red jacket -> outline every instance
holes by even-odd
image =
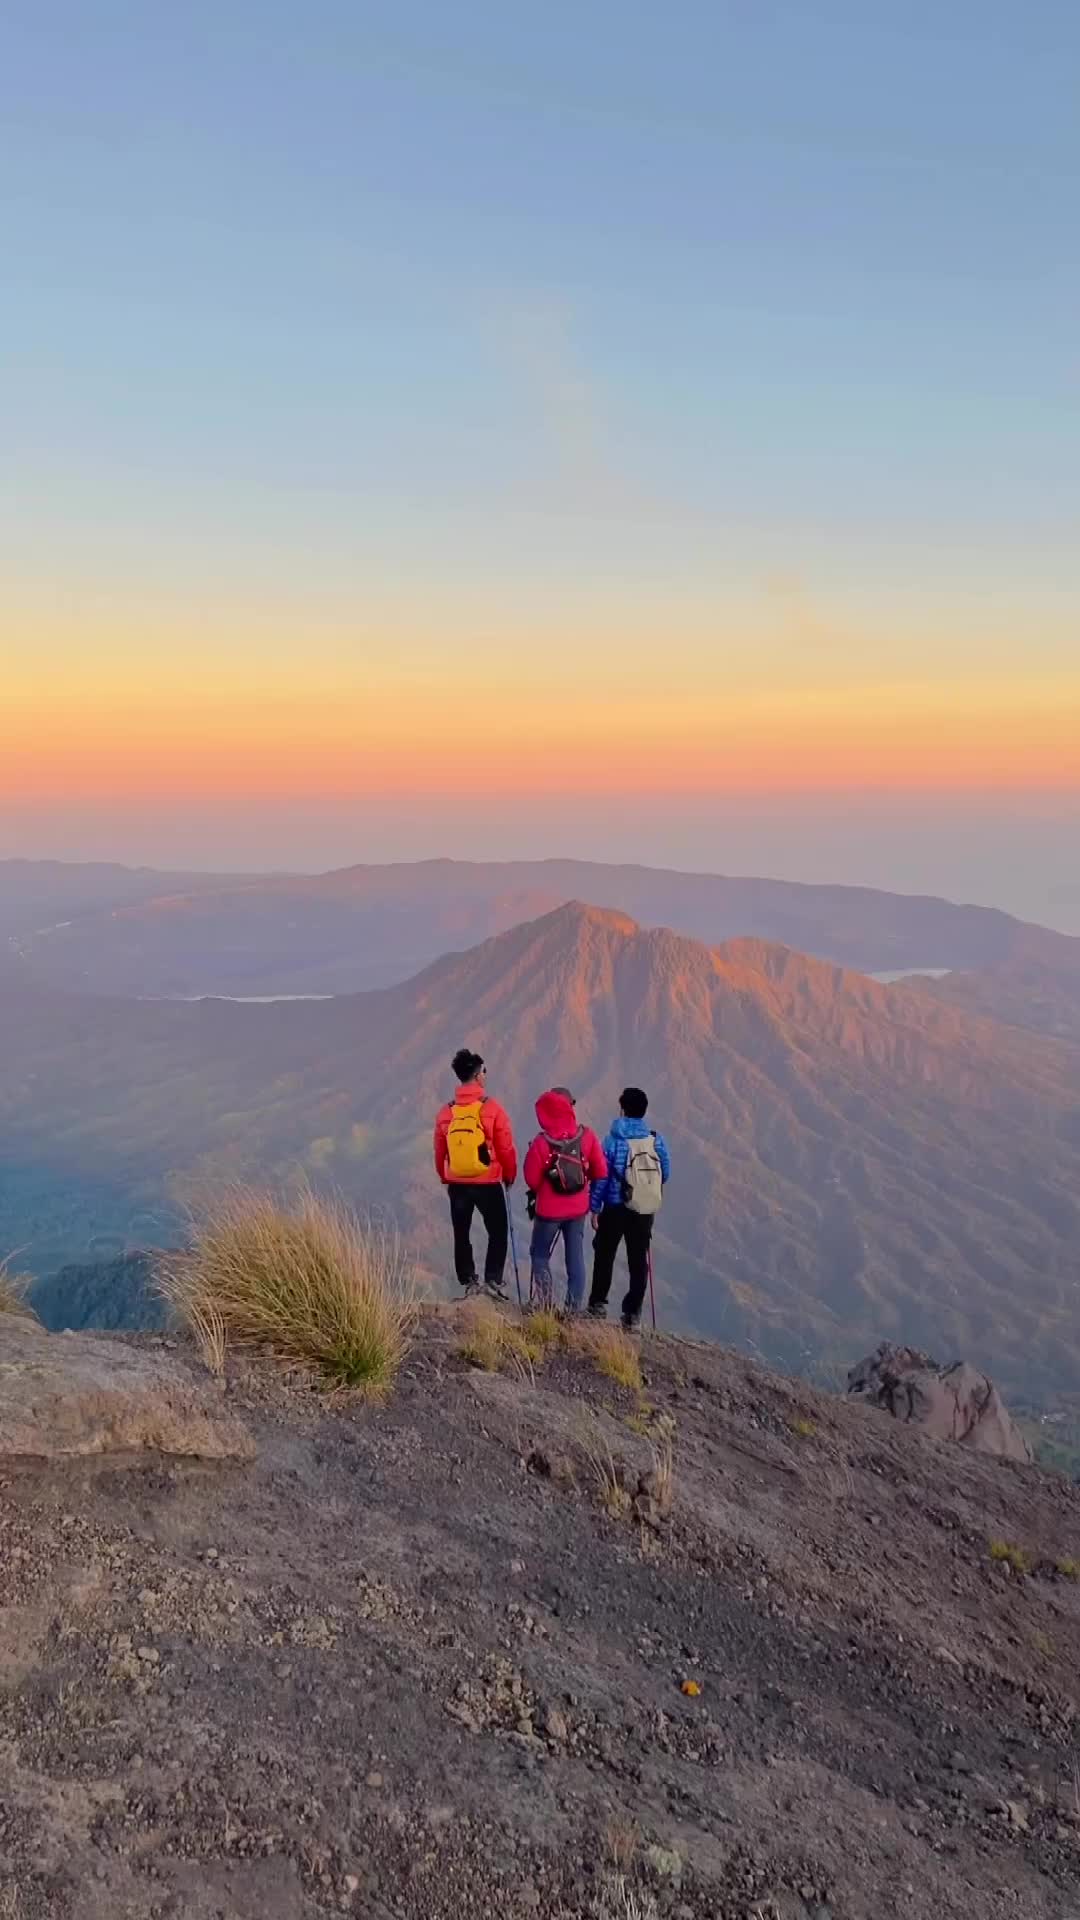
[[[540,1218],[560,1220],[581,1217],[589,1211],[591,1181],[607,1177],[607,1163],[598,1137],[589,1127],[582,1130],[581,1151],[585,1172],[585,1184],[579,1194],[565,1194],[557,1190],[545,1176],[554,1156],[549,1137],[556,1140],[570,1139],[577,1133],[579,1125],[572,1102],[562,1093],[550,1091],[540,1096],[536,1104],[536,1115],[543,1131],[529,1146],[524,1165],[525,1184],[537,1197],[536,1213]]]
[[[517,1156],[509,1117],[499,1103],[486,1094],[482,1085],[474,1081],[458,1087],[454,1102],[443,1105],[436,1118],[433,1145],[436,1172],[444,1184],[450,1184],[448,1169],[447,1136],[454,1104],[464,1105],[482,1101],[481,1122],[492,1163],[479,1174],[454,1184],[496,1184],[502,1181],[512,1183],[517,1177]]]

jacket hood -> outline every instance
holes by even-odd
[[[648,1119],[634,1119],[620,1114],[612,1123],[611,1133],[614,1137],[626,1140],[647,1137],[656,1130],[649,1124]]]
[[[536,1102],[535,1110],[539,1124],[544,1132],[555,1139],[569,1139],[578,1131],[579,1125],[573,1104],[565,1094],[550,1090],[540,1096]]]

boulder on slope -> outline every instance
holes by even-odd
[[[20,1457],[46,1459],[85,1455],[156,1453],[212,1459],[249,1459],[255,1451],[247,1431],[211,1388],[167,1353],[92,1334],[51,1333],[22,1316],[0,1315],[0,1458]]]
[[[992,1380],[965,1361],[943,1367],[919,1350],[883,1344],[848,1373],[848,1391],[903,1422],[913,1424],[934,1437],[951,1441],[979,1452],[1024,1462],[1032,1461],[1031,1450],[1009,1414]]]

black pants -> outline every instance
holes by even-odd
[[[471,1240],[471,1229],[474,1210],[479,1212],[487,1230],[488,1240],[485,1267],[485,1283],[501,1287],[508,1249],[508,1202],[505,1190],[501,1183],[477,1183],[451,1182],[448,1188],[454,1237],[455,1270],[458,1281],[464,1286],[477,1279]]]
[[[590,1306],[606,1305],[612,1282],[615,1258],[621,1243],[625,1238],[629,1276],[629,1287],[622,1304],[622,1316],[637,1318],[641,1313],[648,1282],[648,1262],[654,1216],[637,1214],[622,1204],[603,1208],[595,1237]]]

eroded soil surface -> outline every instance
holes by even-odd
[[[623,1920],[652,1914],[686,1920],[1080,1920],[1080,1567],[1080,1490],[1030,1468],[972,1457],[712,1347],[646,1340],[644,1399],[600,1377],[584,1355],[560,1353],[531,1375],[475,1373],[455,1353],[455,1313],[431,1312],[395,1398],[384,1408],[327,1400],[263,1367],[235,1367],[224,1391],[257,1440],[253,1464],[25,1463],[0,1475],[0,1916],[22,1920],[309,1920],[341,1913],[377,1920]],[[650,1471],[673,1420],[673,1501]],[[991,1539],[1025,1554],[1030,1572],[990,1558]],[[610,1466],[627,1490],[604,1498]]]

